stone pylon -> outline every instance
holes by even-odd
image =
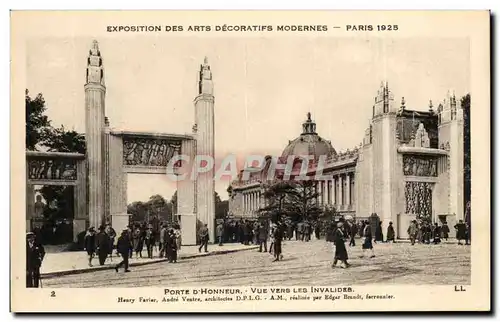
[[[212,74],[206,56],[204,62],[201,66],[199,74],[199,87],[198,96],[194,99],[195,111],[195,121],[197,129],[196,138],[196,156],[204,156],[211,157],[213,161],[215,155],[214,132],[214,102]],[[197,174],[196,187],[196,199],[197,219],[208,226],[210,234],[210,240],[214,241],[215,209],[215,194],[214,169],[212,166],[209,171]]]
[[[85,94],[86,154],[88,174],[88,209],[90,226],[97,227],[102,224],[104,213],[104,163],[103,158],[104,152],[103,148],[105,121],[105,96],[106,90],[104,80],[104,71],[102,57],[99,49],[98,42],[94,40],[88,56],[86,73]]]

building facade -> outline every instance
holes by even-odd
[[[459,219],[464,219],[463,184],[464,155],[463,146],[463,111],[454,94],[449,94],[435,109],[431,100],[427,111],[408,110],[404,97],[398,105],[386,82],[380,88],[375,98],[370,125],[366,130],[359,146],[344,152],[336,152],[331,143],[316,133],[316,126],[309,113],[300,136],[288,144],[276,163],[284,163],[291,157],[300,159],[306,156],[311,160],[307,166],[307,174],[313,178],[318,196],[316,202],[324,209],[333,208],[339,215],[350,216],[356,219],[366,219],[374,214],[382,221],[383,232],[392,221],[398,238],[407,238],[406,230],[411,220],[418,218],[438,222],[446,221],[451,228]],[[229,215],[234,218],[258,218],[260,209],[266,206],[265,190],[272,182],[283,180],[279,174],[271,178],[268,171],[273,158],[269,155],[258,172],[254,169],[243,169],[239,179],[232,182],[229,188]],[[244,172],[249,172],[248,179],[243,179]],[[318,179],[319,171],[325,176]]]

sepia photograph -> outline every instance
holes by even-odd
[[[429,34],[419,37],[401,35],[401,18],[385,24],[333,24],[329,21],[284,23],[257,19],[251,23],[192,25],[186,17],[185,24],[145,23],[115,23],[98,16],[99,33],[39,32],[21,39],[24,58],[20,62],[25,79],[15,85],[25,93],[25,147],[11,176],[26,196],[19,196],[14,234],[25,236],[26,256],[18,261],[17,270],[25,264],[26,281],[20,271],[12,271],[25,292],[44,292],[44,298],[64,301],[64,289],[100,289],[131,289],[127,292],[107,293],[105,301],[118,305],[170,304],[209,305],[256,301],[279,301],[290,310],[307,302],[380,301],[386,310],[401,297],[377,287],[442,287],[454,295],[473,287],[472,258],[479,253],[489,263],[489,244],[484,244],[489,238],[489,196],[474,197],[472,182],[489,181],[487,170],[472,166],[472,149],[481,148],[489,160],[489,145],[480,129],[471,127],[471,120],[489,119],[488,95],[474,84],[474,43],[471,36]],[[490,274],[488,263],[476,274]],[[142,293],[145,288],[157,288],[161,291]],[[40,14],[41,22],[51,17]],[[489,89],[489,78],[482,80]]]

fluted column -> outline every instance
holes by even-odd
[[[332,180],[328,180],[327,183],[327,188],[328,202],[327,200],[328,205],[331,205],[332,203]]]
[[[328,203],[328,181],[322,181],[323,191],[323,205],[327,205]]]
[[[337,201],[339,209],[342,207],[343,203],[343,179],[341,175],[340,174],[337,178],[338,182],[337,187],[338,187],[337,194],[338,192]]]
[[[347,173],[346,176],[346,181],[345,185],[346,187],[345,198],[346,202],[345,202],[347,206],[350,206],[351,202],[350,191],[350,173]]]
[[[85,134],[87,163],[89,180],[88,181],[88,209],[90,226],[98,227],[102,224],[104,213],[104,198],[105,192],[103,148],[104,139],[105,113],[105,98],[106,88],[104,87],[103,78],[100,76],[101,68],[96,61],[100,61],[100,56],[96,50],[89,58],[90,63],[88,67],[88,73],[87,82],[84,87],[85,91],[85,111],[86,129]],[[98,75],[92,73],[100,73]]]

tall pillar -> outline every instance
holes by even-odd
[[[206,56],[204,62],[201,66],[199,74],[199,95],[194,99],[195,111],[195,120],[197,131],[197,135],[196,152],[198,156],[205,156],[214,159],[215,155],[214,136],[214,104],[213,85],[211,72]],[[210,236],[210,240],[214,240],[215,236],[214,234],[215,204],[215,195],[214,171],[213,167],[207,172],[198,174],[196,182],[197,186],[197,215],[199,220],[208,226]]]
[[[323,205],[327,205],[328,203],[328,181],[322,181],[323,191]]]
[[[327,202],[330,206],[332,203],[332,180],[328,180],[327,183],[327,190],[328,200]]]
[[[351,202],[350,185],[350,173],[347,173],[346,176],[346,205],[349,206],[350,206]]]
[[[28,232],[32,230],[31,223],[31,219],[33,218],[35,211],[35,192],[34,185],[30,184],[26,184],[26,219],[25,217],[26,223],[26,231]]]
[[[338,178],[337,182],[338,184],[338,189],[337,191],[338,195],[337,200],[339,208],[339,209],[342,208],[343,204],[343,180],[342,175],[339,175]]]
[[[104,211],[104,198],[105,192],[103,149],[105,118],[105,96],[106,90],[104,80],[104,69],[102,64],[102,60],[97,41],[94,41],[88,57],[87,64],[86,82],[84,87],[85,91],[85,120],[86,128],[85,137],[86,141],[88,174],[89,178],[88,182],[89,186],[88,205],[88,209],[90,226],[98,227],[103,223]]]
[[[318,183],[319,197],[318,195],[319,200],[319,204],[322,205],[323,203],[323,181],[319,181]]]
[[[196,192],[195,181],[191,180],[190,173],[192,167],[195,151],[195,140],[183,140],[181,144],[181,149],[180,154],[185,156],[190,160],[185,160],[181,161],[180,168],[175,170],[177,172],[176,175],[181,176],[177,182],[177,213],[180,217],[180,221],[182,236],[182,245],[196,245],[196,227],[195,196]]]
[[[333,176],[332,181],[332,203],[336,208],[337,204],[337,180],[335,176]]]

